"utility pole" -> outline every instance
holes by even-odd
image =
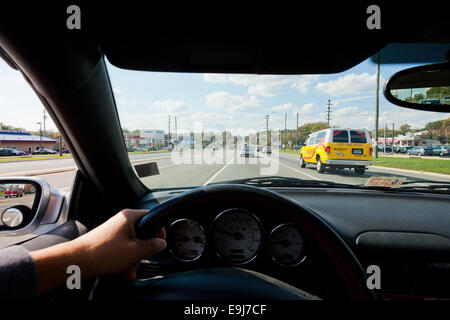
[[[287,141],[287,113],[285,113],[285,123],[284,138],[285,142],[284,140],[284,148],[286,151],[287,145],[286,147]]]
[[[380,68],[380,54],[378,51],[376,55],[377,67],[376,87],[376,91],[375,120],[375,139],[376,143],[375,152],[375,158],[378,158],[378,135],[379,115],[379,88]]]
[[[331,100],[328,100],[327,107],[327,124],[328,128],[330,126],[331,114],[332,110],[331,112],[331,105],[334,105],[331,102]]]
[[[175,115],[175,140],[178,140],[177,131],[177,118]]]
[[[266,124],[266,146],[270,146],[269,137],[269,115],[267,115],[265,116]]]
[[[171,139],[171,134],[170,129],[171,131],[171,116],[169,115],[168,130],[168,147]]]
[[[296,128],[296,146],[299,146],[299,114],[297,111],[296,117],[297,115]]]
[[[386,154],[386,137],[387,125],[385,122],[384,131],[384,154]]]
[[[60,131],[59,133],[59,138],[58,136],[59,140],[59,154],[60,156],[64,155],[61,153],[63,152],[62,149],[62,136]]]

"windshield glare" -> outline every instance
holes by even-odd
[[[450,182],[450,163],[447,148],[450,141],[450,118],[440,113],[407,110],[391,104],[379,91],[378,133],[375,129],[376,109],[377,66],[368,60],[340,74],[312,75],[272,75],[165,73],[124,70],[107,63],[123,133],[123,139],[132,165],[156,162],[159,174],[140,178],[151,189],[207,185],[212,183],[229,182],[250,178],[278,177],[295,178],[305,181],[322,181],[353,185],[366,185],[370,178],[382,177],[400,179],[422,188],[435,184]],[[382,65],[380,69],[380,88],[391,75],[412,65]]]

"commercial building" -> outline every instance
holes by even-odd
[[[4,130],[0,130],[0,148],[11,148],[28,153],[34,151],[42,149],[49,149],[53,150],[56,145],[58,141],[55,139],[34,135],[29,132],[25,131]]]
[[[167,141],[168,143],[164,130],[156,129],[146,129],[144,130],[140,130],[140,137],[144,139],[143,144],[143,146],[148,147],[152,147],[156,148],[163,147],[167,147]]]
[[[392,145],[392,141],[395,146],[431,146],[442,145],[439,141],[431,139],[425,139],[424,137],[427,132],[417,132],[415,133],[409,132],[405,135],[401,135],[395,136],[393,140],[392,137],[386,137],[386,140],[383,136],[378,139],[378,145]]]

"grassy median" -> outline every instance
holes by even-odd
[[[0,158],[0,162],[4,162],[23,161],[39,160],[52,159],[69,158],[73,157],[69,154],[64,154],[61,156],[58,154],[54,154],[52,155],[41,155],[21,156],[10,156],[2,157]]]
[[[421,159],[417,158],[407,158],[385,157],[379,157],[376,159],[374,159],[374,165],[378,166],[411,170],[418,171],[431,172],[450,175],[450,160]]]
[[[299,155],[299,150],[281,150],[281,152],[286,153],[292,154]]]

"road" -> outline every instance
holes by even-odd
[[[200,152],[183,157],[168,153],[140,154],[130,155],[130,159],[134,164],[148,161],[157,163],[160,174],[143,178],[143,182],[151,188],[159,188],[179,186],[196,186],[219,182],[223,182],[236,179],[250,178],[262,176],[280,176],[319,181],[328,181],[351,184],[364,184],[367,179],[374,176],[405,177],[410,180],[430,180],[450,182],[450,177],[426,176],[416,173],[403,173],[394,169],[370,167],[363,176],[356,175],[353,170],[335,170],[320,174],[315,170],[315,165],[310,165],[305,168],[300,168],[297,155],[275,152],[269,156],[259,154],[255,157],[245,158],[233,150],[223,150],[213,151],[207,148],[204,153]],[[76,167],[72,159],[59,159],[57,160],[45,160],[16,163],[6,163],[0,164],[0,174],[5,174],[23,171],[43,170]],[[43,178],[53,186],[63,191],[70,191],[75,171],[66,171],[68,172],[55,173],[36,176]]]

